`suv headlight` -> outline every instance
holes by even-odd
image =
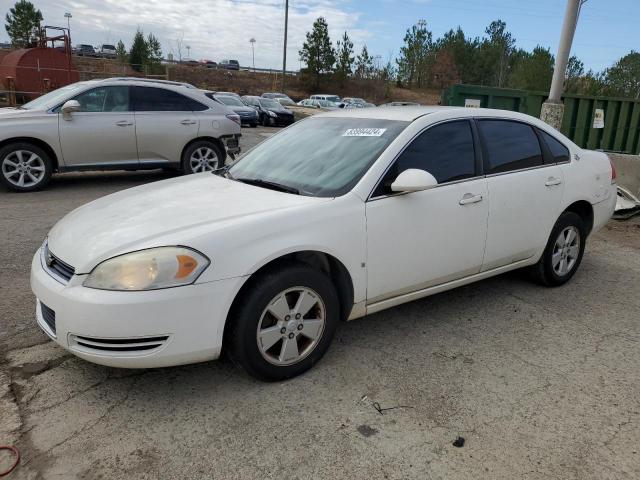
[[[209,259],[197,251],[184,247],[157,247],[125,254],[106,260],[96,266],[91,272],[83,284],[86,287],[98,289],[122,291],[133,291],[150,290],[181,286],[194,283],[210,263]]]
[[[276,117],[276,114],[272,111],[267,111],[269,116],[274,117]]]

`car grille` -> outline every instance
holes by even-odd
[[[57,276],[62,278],[68,282],[75,273],[75,268],[64,262],[57,257],[49,250],[48,245],[45,245],[44,258],[45,263],[50,272]]]
[[[146,352],[161,347],[170,337],[166,335],[162,336],[130,338],[99,338],[76,335],[70,335],[70,344],[79,347],[85,351],[90,351],[108,353],[135,353]]]
[[[40,303],[41,312],[43,320],[49,328],[54,335],[56,334],[56,316],[55,311],[50,308],[44,304]]]

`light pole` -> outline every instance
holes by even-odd
[[[541,119],[550,125],[559,130],[562,124],[564,109],[561,99],[566,71],[566,69],[581,7],[587,0],[567,0],[565,15],[563,23],[560,41],[557,53],[554,71],[548,99],[542,104]]]
[[[252,51],[252,60],[253,70],[255,73],[255,60],[254,45],[256,41],[255,38],[252,38],[248,41],[251,43]]]
[[[188,54],[188,59],[191,60],[190,54],[190,50],[191,48],[188,44],[186,47]]]
[[[72,18],[72,14],[70,12],[66,12],[64,15],[64,16],[67,20],[68,26],[68,32],[69,42],[71,42],[70,29],[70,18]]]
[[[288,9],[289,1],[285,0],[285,13],[284,36],[283,60],[282,79],[282,92],[285,93],[285,87],[286,65],[287,36],[288,22]]]

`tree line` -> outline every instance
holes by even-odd
[[[299,53],[300,59],[306,65],[304,72],[316,89],[323,79],[335,78],[343,83],[347,77],[362,78],[377,78],[394,82],[400,87],[441,89],[457,83],[521,89],[544,92],[549,90],[553,73],[555,59],[549,48],[537,46],[531,51],[516,47],[516,40],[502,20],[493,21],[486,27],[484,36],[472,38],[466,36],[462,28],[452,29],[439,38],[434,38],[425,20],[421,20],[406,30],[403,43],[395,62],[388,61],[384,66],[374,64],[365,44],[360,55],[354,56],[353,45],[346,30],[334,47],[330,39],[326,20],[320,16],[314,23]],[[574,55],[569,60],[565,76],[565,92],[572,93],[640,98],[640,52],[632,51],[601,72],[586,71],[583,62]]]

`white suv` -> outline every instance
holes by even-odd
[[[200,91],[187,84],[124,78],[118,78],[74,83],[44,95],[20,107],[0,109],[0,181],[10,189],[18,191],[32,191],[43,187],[49,180],[52,173],[79,170],[129,170],[167,168],[179,169],[186,173],[210,171],[223,167],[227,152],[232,156],[239,153],[240,119],[236,114],[223,105],[208,98]]]

